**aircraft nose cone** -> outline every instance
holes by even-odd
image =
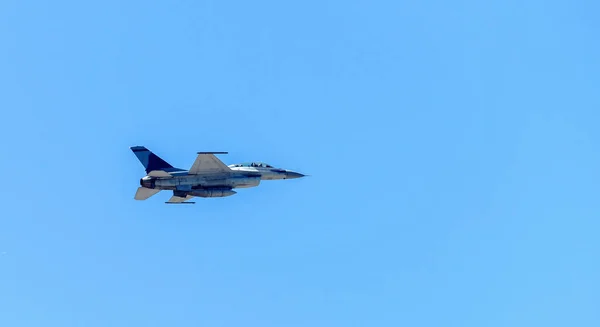
[[[287,171],[286,174],[286,179],[292,179],[304,177],[306,175],[303,175],[303,174],[291,171]]]

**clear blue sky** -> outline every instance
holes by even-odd
[[[600,326],[600,96],[600,45],[597,1],[209,1],[38,1],[6,0],[0,3],[0,131],[2,186],[0,201],[0,327],[128,326],[458,326]],[[228,198],[200,199],[195,206],[165,206],[166,193],[141,203],[132,199],[144,170],[128,147],[143,144],[177,167],[190,168],[197,151],[230,151],[221,157],[227,164],[257,160],[310,174],[310,178],[266,183]]]

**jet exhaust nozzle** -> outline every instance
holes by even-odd
[[[145,177],[140,179],[140,186],[147,188],[155,188],[155,180],[149,177]]]

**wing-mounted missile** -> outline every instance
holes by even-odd
[[[169,204],[194,204],[197,202],[187,201],[181,201],[183,202],[174,201],[172,202],[171,200],[164,203]]]

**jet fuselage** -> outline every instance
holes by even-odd
[[[171,177],[165,178],[145,176],[140,181],[141,186],[152,189],[169,190],[183,190],[210,189],[221,188],[226,189],[255,187],[259,185],[262,180],[277,180],[298,178],[304,175],[286,170],[274,168],[238,167],[231,167],[232,173],[219,173],[203,175],[188,175],[186,171],[173,173]]]

